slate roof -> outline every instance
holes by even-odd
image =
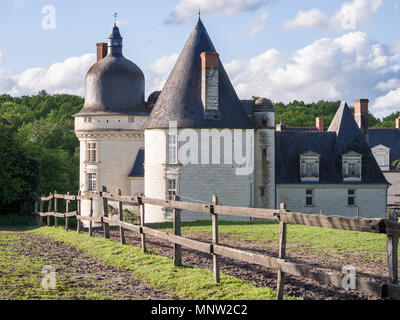
[[[316,183],[327,184],[344,184],[349,183],[354,184],[354,182],[344,182],[342,176],[342,155],[350,151],[354,151],[358,153],[362,154],[362,177],[361,184],[388,184],[375,159],[361,131],[357,125],[351,112],[346,103],[344,101],[339,108],[327,132],[320,133],[316,132],[287,131],[277,132],[275,137],[276,149],[275,155],[276,159],[276,184],[301,184],[300,173],[300,154],[307,151],[312,151],[320,154],[320,180]],[[309,184],[313,182],[304,182],[304,184]]]
[[[145,154],[144,149],[139,149],[134,165],[128,177],[144,177],[144,164]]]
[[[371,148],[373,148],[379,145],[383,145],[390,148],[390,164],[394,161],[400,159],[400,129],[369,129],[368,133],[369,139],[369,144]],[[394,172],[398,171],[394,167],[390,165],[390,170]]]
[[[238,128],[249,129],[254,128],[254,123],[250,120],[242,106],[221,62],[219,62],[219,105],[220,119],[204,120],[204,109],[201,97],[201,59],[200,54],[203,52],[216,52],[213,44],[200,18],[199,18],[177,61],[145,126],[145,129],[164,128],[169,128],[169,121],[177,121],[178,128]]]
[[[89,70],[86,76],[85,104],[80,112],[74,116],[110,114],[147,115],[151,112],[146,106],[144,97],[145,91],[145,80],[144,75],[140,68],[134,63],[122,55],[122,39],[118,27],[114,25],[109,38],[108,55],[103,59],[95,63]]]

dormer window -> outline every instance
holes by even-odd
[[[378,164],[382,171],[389,171],[390,169],[390,148],[387,147],[383,145],[378,145],[371,149],[372,152]]]
[[[342,172],[344,181],[361,181],[362,173],[362,155],[356,152],[352,151],[342,155]]]
[[[301,180],[302,182],[311,181],[319,181],[319,170],[320,156],[319,154],[312,151],[308,151],[303,153],[300,155],[300,172]]]

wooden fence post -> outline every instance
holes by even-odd
[[[52,200],[54,198],[51,198],[50,200],[49,198],[48,209],[48,213],[50,213],[52,204]],[[50,218],[51,218],[49,214],[47,217],[47,225],[50,226]],[[54,197],[54,195],[52,196]]]
[[[78,219],[78,216],[81,216],[81,199],[79,199],[77,198],[77,220],[76,218],[77,222],[77,232],[80,233],[81,229],[81,221],[82,220]],[[81,191],[79,191],[78,194],[78,196],[81,196]]]
[[[173,212],[173,223],[174,235],[181,236],[181,210],[179,209],[175,209],[174,207]],[[181,245],[175,243],[173,244],[174,250],[173,258],[174,262],[174,266],[181,266],[182,264],[182,249]],[[180,197],[175,194],[173,197],[174,202],[175,201],[179,201]]]
[[[124,219],[123,214],[123,205],[122,201],[118,201],[118,206],[119,220],[121,223]],[[121,244],[125,244],[125,237],[124,230],[120,224],[120,240]],[[122,193],[120,189],[117,189],[117,193],[120,197],[122,194]]]
[[[108,210],[108,199],[104,197],[103,198],[103,216],[107,218],[109,217]],[[108,222],[104,222],[103,226],[104,230],[104,237],[106,238],[110,238],[109,228],[109,224]],[[103,192],[107,192],[107,188],[104,186],[103,185],[102,190]]]
[[[57,191],[54,191],[54,213],[57,213],[57,199],[55,195],[56,195]],[[58,219],[55,215],[54,217],[54,226],[57,227],[58,225]]]
[[[212,244],[214,245],[218,245],[218,240],[219,242],[218,235],[218,215],[212,212]],[[220,272],[219,255],[213,253],[213,267],[214,279],[216,283],[220,283]],[[213,206],[218,204],[218,199],[216,195],[212,195],[212,204]]]
[[[280,222],[280,229],[279,236],[280,234],[279,245],[279,259],[284,259],[285,257],[286,245],[286,232],[287,226],[285,222]],[[279,268],[277,276],[277,300],[283,300],[284,286],[285,278],[285,274]],[[283,202],[280,205],[280,211],[286,211],[286,206]]]
[[[398,284],[398,247],[399,237],[397,236],[391,235],[387,235],[387,253],[388,261],[389,283],[392,284]],[[388,219],[396,221],[396,214],[395,209],[391,210],[387,210],[387,217]]]
[[[90,218],[94,217],[93,216],[93,197],[91,197],[90,200]],[[89,223],[89,227],[88,232],[89,236],[92,236],[92,220],[90,220]]]
[[[38,216],[39,206],[39,199],[36,199],[34,205],[34,211],[36,218],[36,219],[39,223],[40,218],[39,214]]]
[[[65,217],[65,230],[68,231],[69,227],[69,222],[68,217]],[[68,214],[69,210],[70,199],[69,201],[67,198],[66,203],[66,214]],[[67,192],[67,196],[71,195],[69,194],[71,193]]]
[[[40,197],[40,212],[43,213],[44,207],[44,202]],[[43,224],[43,218],[41,215],[39,221],[40,226],[44,225]],[[44,195],[41,196],[44,197]]]
[[[138,197],[140,208],[140,223],[141,227],[144,227],[145,225],[145,206],[143,202],[141,197],[144,195],[140,195],[142,196]],[[143,253],[146,252],[145,235],[141,229],[141,248]]]

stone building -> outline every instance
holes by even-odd
[[[382,173],[363,135],[347,105],[344,101],[339,108],[329,128],[325,130],[322,119],[317,117],[316,128],[286,128],[282,125],[277,127],[276,138],[276,203],[286,202],[288,210],[307,213],[331,215],[372,217],[384,216],[386,212],[388,183]]]
[[[396,127],[393,129],[369,129],[368,134],[369,144],[376,159],[387,181],[391,184],[388,190],[388,204],[400,205],[400,170],[393,165],[394,160],[400,160],[400,117],[396,119]]]
[[[289,210],[317,214],[374,217],[385,215],[388,183],[384,177],[391,181],[391,170],[383,175],[367,142],[373,143],[377,153],[390,151],[390,159],[400,156],[396,143],[382,143],[377,137],[381,135],[378,131],[365,129],[367,107],[364,100],[359,100],[354,119],[346,103],[342,103],[330,127],[325,130],[322,118],[317,118],[316,128],[286,128],[282,123],[275,128],[274,109],[271,101],[264,98],[256,100],[239,100],[214,46],[202,22],[199,18],[182,51],[162,91],[152,93],[146,103],[144,97],[144,77],[139,67],[122,55],[122,39],[118,27],[114,25],[108,44],[98,44],[98,61],[88,72],[86,78],[86,95],[84,107],[75,117],[75,131],[80,141],[80,188],[82,192],[99,191],[102,185],[112,192],[119,188],[125,196],[144,192],[147,197],[172,200],[175,195],[186,201],[209,203],[213,194],[217,195],[220,205],[266,208],[277,208],[281,202],[285,202]],[[146,222],[171,221],[171,210],[146,204]],[[199,213],[183,211],[182,220],[207,220],[210,216]],[[102,215],[101,202],[94,202],[94,215]],[[82,202],[82,214],[88,215],[90,202]],[[397,137],[398,130],[390,133]]]
[[[134,194],[138,192],[143,192],[143,173],[134,162],[143,160],[144,137],[142,128],[151,111],[145,102],[145,83],[144,74],[137,65],[123,56],[122,49],[122,38],[118,27],[114,25],[108,40],[108,44],[101,43],[97,44],[98,51],[97,62],[91,67],[86,76],[86,82],[85,103],[81,111],[75,115],[75,132],[80,142],[80,189],[83,193],[87,191],[101,191],[101,187],[105,186],[109,191],[114,192],[119,188],[123,194]],[[93,204],[94,216],[102,215],[102,201],[96,199]],[[86,200],[82,202],[82,213],[88,216],[90,209],[90,201]]]

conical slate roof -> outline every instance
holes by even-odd
[[[220,119],[206,120],[204,116],[204,109],[201,97],[201,59],[200,54],[203,52],[216,52],[213,44],[200,18],[199,18],[177,61],[145,126],[145,129],[168,128],[170,121],[176,121],[178,128],[237,128],[250,129],[255,127],[242,106],[221,62],[219,62],[219,107]]]
[[[82,109],[76,116],[111,114],[142,115],[148,115],[151,111],[146,107],[144,98],[145,90],[145,82],[144,75],[140,68],[130,60],[124,57],[122,53],[122,38],[118,27],[114,25],[109,36],[108,55],[103,59],[95,63],[89,70],[86,76],[85,95],[85,103]]]

